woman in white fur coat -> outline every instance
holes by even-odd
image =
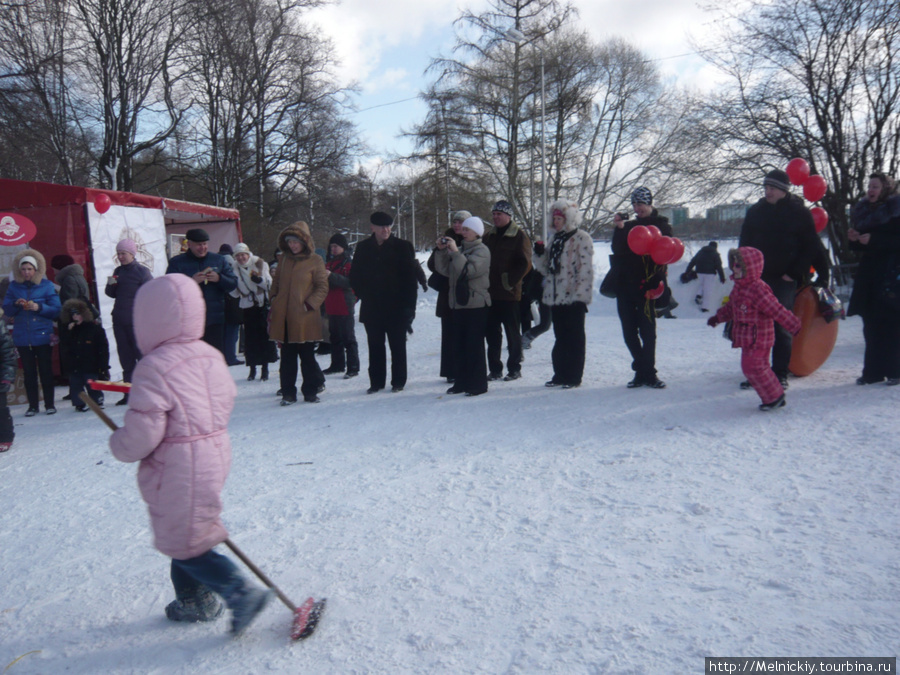
[[[555,341],[552,351],[553,377],[544,386],[570,388],[580,386],[584,369],[586,345],[585,326],[585,316],[593,295],[593,243],[589,234],[579,228],[582,218],[576,202],[557,200],[550,207],[554,230],[546,247],[535,247],[533,266],[544,276],[543,303],[550,307]]]
[[[243,317],[245,336],[244,356],[249,369],[248,380],[255,380],[257,371],[257,366],[261,366],[261,381],[269,380],[268,364],[278,360],[276,344],[269,339],[267,322],[268,318],[268,300],[272,281],[268,263],[254,255],[246,244],[240,243],[234,247],[234,259],[233,268],[238,283],[236,289],[231,292],[232,296],[238,298]]]

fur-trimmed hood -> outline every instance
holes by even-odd
[[[23,258],[29,256],[34,258],[37,262],[37,270],[31,281],[36,285],[40,284],[42,280],[46,278],[46,262],[44,257],[39,251],[29,248],[23,250],[16,255],[13,261],[13,268],[12,270],[15,281],[23,284],[25,280],[20,269],[20,263]]]
[[[730,249],[728,255],[729,267],[733,268],[736,263],[740,263],[745,271],[743,278],[739,280],[734,280],[738,283],[749,283],[760,279],[764,265],[764,257],[761,251],[755,248],[746,246],[735,249]]]
[[[571,231],[579,227],[582,221],[582,215],[576,202],[567,200],[556,200],[550,206],[548,216],[551,225],[554,212],[558,210],[562,212],[565,216],[566,222],[565,221],[564,231]]]
[[[84,322],[92,322],[95,318],[92,309],[87,303],[80,299],[76,298],[72,298],[63,303],[59,319],[61,324],[66,325],[72,321],[72,315],[76,313],[81,314]]]
[[[305,258],[315,253],[315,247],[313,238],[307,223],[303,221],[298,221],[282,230],[278,238],[278,246],[285,256],[290,256],[299,259]],[[291,250],[285,238],[291,235],[298,237],[304,244],[307,250],[297,255],[292,254]]]

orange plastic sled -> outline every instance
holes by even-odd
[[[837,340],[839,321],[826,322],[819,310],[817,295],[814,288],[808,286],[801,289],[796,295],[793,310],[801,321],[801,329],[799,334],[793,338],[792,351],[789,369],[796,376],[807,376],[814,372],[826,362],[832,352]]]

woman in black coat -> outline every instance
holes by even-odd
[[[889,306],[884,300],[883,293],[888,277],[900,270],[900,196],[896,195],[894,181],[883,173],[873,173],[870,177],[866,197],[855,205],[851,213],[852,228],[847,231],[851,249],[863,252],[850,300],[848,315],[862,316],[865,345],[863,373],[856,381],[860,386],[886,380],[888,385],[900,385],[900,308]]]

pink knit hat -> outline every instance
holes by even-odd
[[[116,248],[116,252],[130,252],[134,257],[137,253],[137,247],[135,242],[131,239],[126,238],[118,242]]]

